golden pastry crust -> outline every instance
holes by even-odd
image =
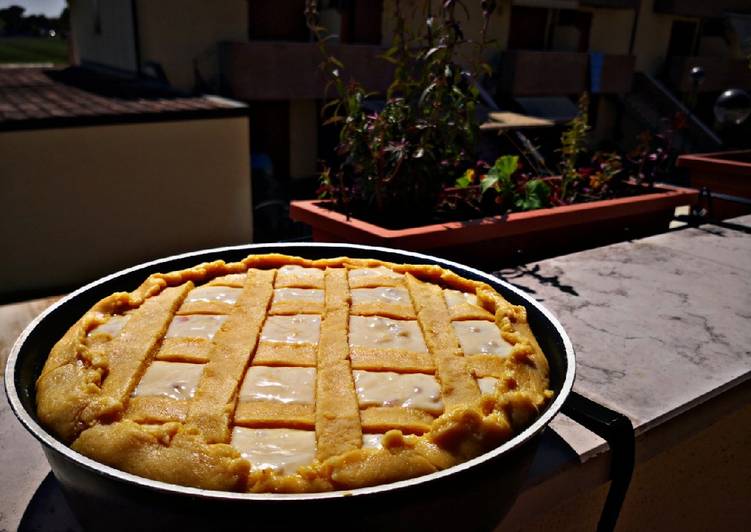
[[[550,397],[547,362],[527,323],[525,308],[511,304],[485,283],[468,280],[438,266],[394,264],[375,260],[340,258],[312,260],[276,254],[252,255],[235,264],[218,261],[175,272],[151,275],[134,292],[113,294],[95,304],[53,348],[37,382],[37,405],[40,422],[74,449],[98,461],[147,478],[208,489],[259,492],[308,492],[358,488],[405,479],[447,468],[496,447],[529,424]],[[315,459],[292,472],[256,467],[233,446],[233,428],[278,428],[315,431]],[[435,379],[440,388],[441,415],[411,404],[362,407],[354,382],[353,369],[425,374]],[[250,365],[312,367],[316,371],[314,404],[288,404],[240,399],[239,388]],[[324,299],[307,308],[303,302],[276,303],[274,314],[309,312],[321,317],[317,343],[305,338],[281,344],[267,338],[264,326],[274,300],[275,288],[323,290]],[[409,348],[350,345],[349,323],[354,314],[377,320],[410,319],[419,325],[425,347]],[[137,385],[154,360],[203,364],[202,374],[189,399],[137,395]],[[464,353],[454,323],[482,319],[494,325],[506,351],[502,357],[489,352]],[[174,338],[172,318],[188,314],[221,314],[227,317],[199,339]],[[351,290],[376,287],[398,287],[390,292],[365,294],[376,299],[352,305]],[[233,287],[230,296],[213,288],[202,291],[209,296],[185,300],[196,286]],[[363,447],[363,433],[384,433],[380,447]],[[479,391],[481,377],[496,387],[489,392]],[[448,290],[463,292],[470,300],[456,302],[457,294]]]

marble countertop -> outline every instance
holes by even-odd
[[[545,260],[498,272],[500,276],[529,292],[557,316],[574,344],[577,360],[575,391],[630,418],[638,436],[751,377],[751,235],[745,232],[705,225]],[[584,457],[603,448],[602,440],[577,433],[577,451]],[[751,227],[751,215],[731,220],[737,224]]]
[[[655,429],[751,378],[751,233],[707,225],[545,260],[498,272],[502,277],[531,293],[558,317],[574,343],[577,356],[577,378],[574,388],[578,393],[630,417],[636,430],[638,446]],[[3,394],[0,398],[0,461],[0,530],[77,530],[37,443],[16,421]],[[559,490],[571,490],[573,473],[587,467],[600,468],[586,478],[607,481],[608,468],[594,458],[608,455],[605,441],[563,415],[558,415],[546,433],[531,472],[528,486],[512,512],[516,521],[523,520],[525,508],[535,509],[534,503],[523,499],[538,486],[555,482]],[[0,306],[0,361],[3,366],[11,343],[33,316],[54,300],[50,299]],[[751,229],[751,215],[731,221]],[[535,492],[536,497],[554,497],[553,487]]]

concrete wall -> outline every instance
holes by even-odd
[[[635,42],[634,53],[637,57],[636,70],[655,75],[663,65],[665,59],[670,37],[672,23],[676,20],[697,20],[691,18],[659,13],[654,13],[654,0],[642,0],[640,15]]]
[[[289,145],[290,161],[290,178],[302,178],[311,176],[316,173],[318,156],[317,150],[318,142],[318,110],[315,100],[291,100],[289,108],[289,129],[290,141]]]
[[[0,239],[3,259],[0,268],[0,296],[24,291],[76,286],[121,268],[147,260],[179,252],[252,241],[252,227],[248,127],[247,117],[234,118],[8,132],[0,133],[0,172],[3,188],[0,216]]]
[[[137,70],[132,13],[131,0],[73,0],[69,2],[71,9],[71,24],[74,37],[74,47],[78,56],[75,60],[99,63],[124,70],[133,71]]]
[[[162,65],[171,84],[183,90],[191,90],[195,87],[194,60],[204,80],[214,80],[218,72],[217,42],[224,40],[247,40],[248,32],[247,0],[223,0],[218,2],[209,0],[138,0],[138,20],[140,35],[142,61],[155,61]]]
[[[592,13],[592,24],[590,30],[590,51],[599,52],[609,54],[628,54],[631,33],[635,16],[633,9],[607,9],[587,8],[581,7],[580,11]]]

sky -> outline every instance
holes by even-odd
[[[65,0],[0,0],[0,9],[13,5],[18,5],[25,8],[25,15],[39,14],[43,14],[49,17],[57,17],[61,12],[65,6]]]

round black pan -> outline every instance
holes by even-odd
[[[52,469],[78,519],[87,530],[140,531],[274,530],[316,528],[328,530],[490,530],[498,524],[515,500],[536,449],[540,433],[561,408],[573,385],[575,364],[572,344],[558,321],[544,307],[517,288],[493,276],[453,262],[426,255],[385,248],[344,244],[280,243],[219,248],[173,256],[123,270],[85,286],[48,308],[23,332],[10,353],[5,374],[5,385],[10,404],[21,423],[40,441]],[[189,488],[141,478],[103,465],[71,450],[40,426],[36,418],[35,383],[51,348],[67,329],[97,301],[115,291],[133,291],[150,273],[172,271],[215,260],[236,261],[248,255],[275,252],[313,259],[342,256],[377,259],[399,263],[437,264],[467,278],[487,282],[512,303],[526,306],[529,323],[550,363],[550,387],[556,395],[532,425],[503,445],[479,457],[440,472],[390,484],[354,490],[312,494],[255,494],[220,492]]]

